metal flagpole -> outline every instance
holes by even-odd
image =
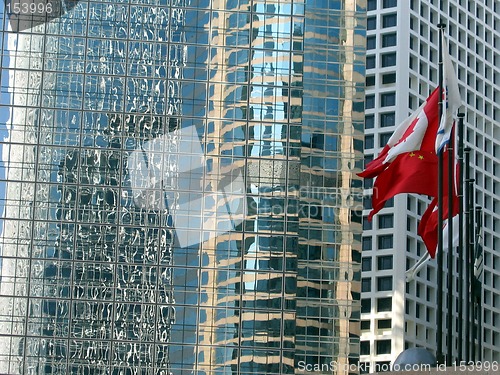
[[[469,178],[468,183],[469,195],[468,193],[469,203],[468,202],[469,210],[469,221],[467,224],[467,230],[469,231],[468,256],[469,261],[468,265],[469,271],[470,301],[469,300],[470,318],[471,320],[469,324],[471,325],[470,336],[470,360],[474,361],[476,360],[475,349],[475,333],[474,326],[475,328],[474,305],[475,301],[474,286],[474,274],[473,270],[474,256],[474,217],[474,197],[475,191],[474,186],[475,178]]]
[[[464,277],[465,285],[465,292],[467,296],[464,300],[466,302],[465,311],[465,334],[464,338],[465,354],[465,360],[468,364],[470,360],[470,334],[471,330],[470,325],[471,308],[470,297],[470,279],[469,275],[471,258],[469,258],[470,254],[469,249],[470,237],[470,233],[469,229],[470,225],[470,200],[469,196],[471,195],[470,182],[470,156],[471,148],[467,147],[464,150],[465,161],[464,162],[465,186],[465,197],[464,201],[465,205],[464,211],[466,228],[465,229],[464,247],[465,263],[465,273]]]
[[[482,206],[476,206],[476,231],[475,240],[474,263],[474,289],[477,321],[478,343],[478,350],[477,361],[482,361],[482,325],[483,315],[482,302],[483,298],[482,294],[482,265],[477,261],[481,258],[481,264],[483,258],[481,253],[482,251],[481,241],[482,231]]]
[[[458,137],[458,175],[458,191],[457,193],[459,201],[459,231],[458,256],[458,268],[457,272],[459,276],[457,310],[458,308],[459,322],[457,332],[458,341],[457,352],[457,359],[459,363],[463,358],[463,327],[464,323],[463,318],[464,313],[463,310],[463,302],[464,296],[463,289],[463,281],[461,277],[464,269],[464,254],[463,225],[464,221],[463,212],[463,164],[463,153],[464,145],[463,138],[464,128],[463,130],[465,113],[458,113],[458,127],[457,131]]]
[[[454,332],[453,327],[453,296],[454,284],[453,280],[454,272],[453,241],[453,232],[454,194],[454,152],[453,135],[449,140],[447,149],[448,163],[448,170],[447,174],[448,182],[448,222],[447,227],[448,231],[447,262],[447,321],[446,325],[447,343],[447,348],[446,365],[451,367],[453,360],[453,337],[452,332]]]
[[[436,340],[437,344],[436,357],[438,364],[443,363],[443,283],[444,279],[443,266],[443,233],[442,229],[443,225],[443,154],[442,149],[438,151],[438,226],[437,267],[437,319]],[[438,24],[439,34],[439,49],[438,76],[439,82],[438,89],[439,93],[438,118],[440,122],[443,112],[442,92],[443,72],[442,37],[443,30],[445,26],[443,23]]]

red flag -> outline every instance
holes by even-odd
[[[456,187],[457,181],[455,174],[457,170],[455,155],[447,150],[443,153],[443,184],[442,188],[443,194],[443,213],[442,217],[443,221],[443,244],[447,246],[448,241],[447,238],[448,231],[445,229],[448,224],[449,203],[448,178],[452,178],[453,184],[453,189],[451,190],[452,198],[452,215],[455,219],[459,212],[459,200]],[[422,216],[417,232],[422,238],[431,257],[435,257],[438,239],[438,222],[437,193],[438,191],[436,183],[436,194],[429,194],[435,197]],[[448,157],[454,158],[451,172],[448,168]],[[458,234],[458,223],[452,223],[455,235]],[[458,236],[452,242],[458,242]],[[454,139],[452,134],[452,141]]]
[[[435,197],[424,213],[418,227],[418,233],[422,238],[429,254],[433,258],[435,257],[438,239],[438,218],[437,199]],[[443,229],[442,227],[443,235],[447,233],[446,227],[448,223],[447,222],[449,207],[447,197],[443,197]],[[453,193],[453,216],[457,215],[459,211],[459,204],[458,197]],[[454,233],[458,233],[458,229],[454,226]],[[443,240],[443,244],[447,246],[447,241]],[[454,243],[456,242],[454,238]]]
[[[416,151],[399,155],[377,178],[374,183],[372,199],[372,210],[369,215],[368,219],[371,220],[373,216],[384,207],[386,201],[391,198],[400,193],[414,193],[435,196],[437,191],[437,157],[433,151]]]
[[[400,155],[376,178],[373,189],[372,202],[372,210],[367,218],[371,221],[373,216],[384,207],[386,201],[398,194],[403,193],[410,193],[421,194],[436,197],[438,190],[438,156],[432,151],[416,151]],[[443,187],[448,186],[448,152],[443,152],[443,165],[445,166],[443,176]],[[443,192],[444,198],[448,196],[448,190],[443,188]]]
[[[422,216],[421,220],[419,224],[417,233],[421,236],[428,251],[432,258],[435,257],[438,238],[437,228],[438,224],[437,205],[437,198],[434,198]]]
[[[411,151],[435,151],[435,143],[438,126],[438,112],[439,90],[435,89],[418,110],[397,127],[387,144],[376,159],[366,165],[365,170],[357,174],[361,177],[366,178],[372,178],[377,176],[389,166],[398,156]]]

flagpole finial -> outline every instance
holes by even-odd
[[[465,113],[461,112],[460,111],[457,115],[457,117],[462,118],[466,117],[465,116]]]
[[[442,21],[444,20],[441,20],[440,23],[437,24],[437,27],[440,29],[444,29],[446,28],[446,24]]]

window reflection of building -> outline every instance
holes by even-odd
[[[42,335],[51,337],[55,335],[54,329],[59,325],[73,330],[74,337],[82,341],[68,348],[66,341],[48,340],[47,350],[38,354],[49,358],[52,351],[65,353],[71,358],[78,358],[88,351],[95,351],[94,360],[105,364],[108,354],[108,340],[119,339],[120,343],[115,344],[115,354],[123,369],[133,365],[147,366],[153,364],[169,370],[168,343],[170,339],[170,327],[174,319],[172,277],[171,263],[172,259],[173,229],[169,221],[168,211],[148,210],[136,206],[129,191],[119,189],[123,171],[127,170],[125,155],[128,147],[134,146],[173,129],[167,129],[161,118],[143,114],[126,116],[113,115],[108,117],[108,126],[103,133],[103,140],[108,141],[108,148],[69,151],[60,163],[58,172],[60,197],[56,215],[60,222],[57,226],[60,234],[50,261],[45,262],[44,279],[59,279],[55,285],[46,284],[45,296],[70,298],[76,300],[70,307],[53,298],[41,301],[41,314],[44,327]],[[156,359],[151,355],[144,355],[153,342],[164,344]],[[44,372],[57,371],[57,366],[47,361]],[[141,341],[142,351],[136,351],[131,349],[135,340]],[[63,221],[71,217],[78,224]],[[75,366],[76,371],[82,371],[84,366]],[[66,259],[75,263],[73,269]],[[106,343],[97,346],[95,341]]]

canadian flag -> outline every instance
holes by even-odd
[[[393,160],[399,155],[413,151],[422,151],[435,152],[435,147],[436,135],[438,127],[438,112],[439,90],[435,89],[423,104],[409,117],[398,126],[377,158],[367,164],[365,170],[357,174],[361,177],[366,178],[373,178],[377,176],[388,167]]]

